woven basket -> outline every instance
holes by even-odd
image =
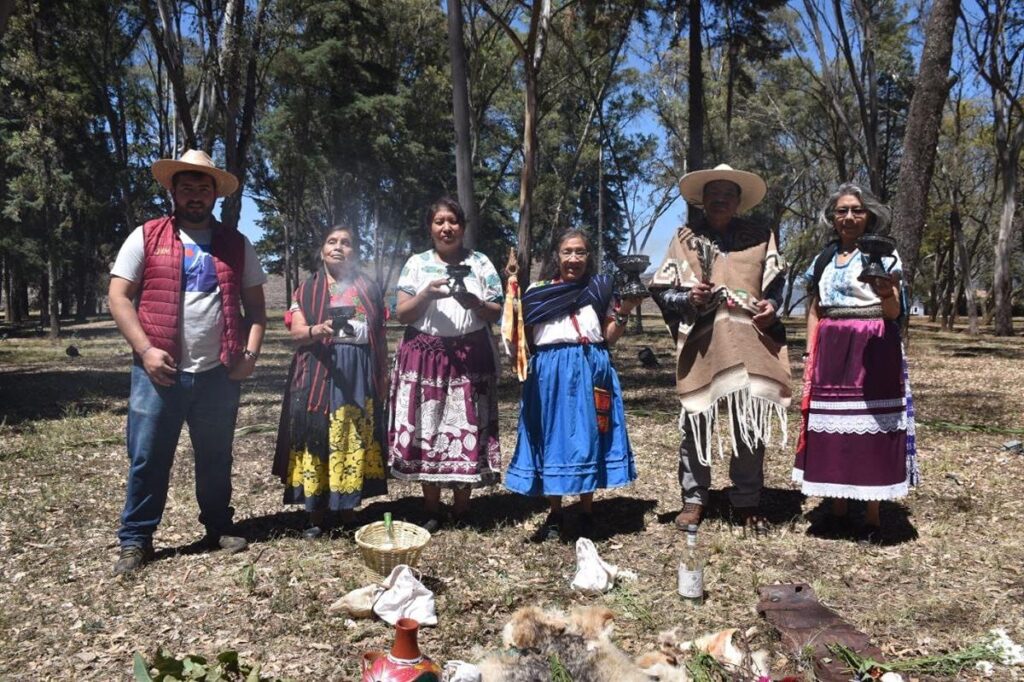
[[[427,530],[414,524],[400,521],[392,522],[393,547],[389,548],[381,547],[389,541],[384,521],[378,521],[362,527],[355,533],[355,540],[360,549],[362,557],[367,566],[382,576],[388,576],[395,566],[402,564],[416,567],[423,549],[430,542],[431,535]]]

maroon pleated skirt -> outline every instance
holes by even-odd
[[[895,322],[878,319],[823,319],[818,323],[816,349],[811,361],[809,382],[810,400],[804,415],[801,443],[796,455],[793,476],[805,495],[866,500],[883,500],[903,497],[908,493],[907,450],[907,384],[904,379],[902,349],[898,326]]]

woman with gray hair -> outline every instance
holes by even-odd
[[[802,276],[808,290],[807,347],[802,408],[803,422],[792,476],[806,495],[832,498],[831,512],[809,529],[812,534],[834,536],[848,533],[847,506],[848,499],[867,501],[865,524],[855,533],[862,541],[880,542],[880,501],[903,497],[917,481],[912,405],[897,317],[901,315],[900,282],[903,264],[895,251],[883,261],[888,273],[882,277],[865,274],[866,260],[859,250],[859,241],[864,233],[883,232],[888,226],[891,212],[869,192],[852,183],[845,183],[829,198],[820,220],[835,232],[835,236]]]

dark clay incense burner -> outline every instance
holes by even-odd
[[[861,252],[864,263],[863,269],[858,279],[865,282],[869,282],[876,278],[888,278],[892,266],[887,270],[882,258],[892,256],[897,246],[896,241],[890,237],[878,234],[864,234],[857,241],[858,248]]]
[[[355,316],[356,311],[354,306],[337,306],[329,308],[329,313],[333,331],[341,336],[354,336],[355,332],[349,321]]]
[[[650,261],[648,256],[641,254],[621,256],[616,262],[617,267],[621,270],[625,278],[624,284],[620,287],[619,294],[624,298],[642,298],[649,297],[650,293],[640,279],[641,274],[648,268]]]
[[[449,282],[450,292],[452,296],[464,295],[469,293],[464,280],[471,272],[471,266],[460,264],[458,265],[447,265],[447,272]]]

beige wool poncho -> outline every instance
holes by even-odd
[[[737,438],[750,447],[761,441],[769,443],[773,418],[778,421],[784,444],[786,439],[786,409],[791,402],[790,371],[786,346],[764,334],[752,321],[757,302],[771,283],[785,272],[785,265],[777,249],[773,233],[765,227],[742,220],[734,220],[730,227],[733,250],[720,253],[714,262],[710,278],[715,285],[717,306],[713,312],[705,310],[694,320],[681,320],[665,315],[677,348],[676,385],[681,404],[680,428],[684,428],[686,419],[695,436],[698,458],[705,465],[709,464],[712,434],[717,434],[720,455],[724,451],[718,413],[725,408],[730,426],[731,442],[735,454]],[[670,244],[666,257],[649,284],[652,291],[674,288],[688,290],[700,282],[702,273],[695,238],[702,236],[687,226],[679,229]]]

